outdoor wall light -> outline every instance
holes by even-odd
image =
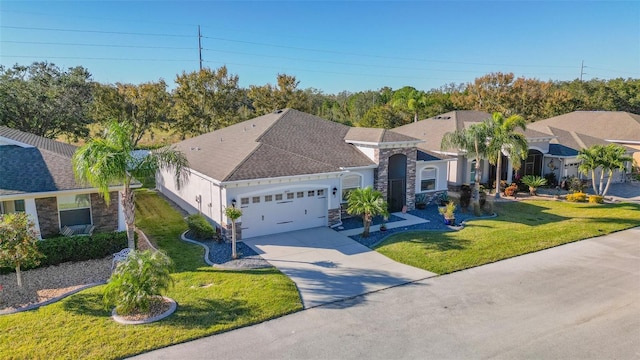
[[[334,196],[335,196],[337,192],[337,188],[335,186],[332,190],[333,197]]]
[[[236,206],[236,202],[235,198],[231,200],[232,207],[235,207]]]

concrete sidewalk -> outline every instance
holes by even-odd
[[[436,274],[396,262],[360,244],[344,235],[326,227],[321,227],[248,239],[243,241],[266,260],[280,270],[295,282],[300,293],[304,307],[309,308],[403,284],[435,276]]]

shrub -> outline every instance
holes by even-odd
[[[586,187],[586,183],[576,177],[571,177],[569,180],[569,190],[573,192],[577,192],[582,193]]]
[[[506,188],[505,189],[504,194],[507,196],[516,196],[516,195],[518,191],[518,185],[514,183],[511,184],[511,185]]]
[[[192,214],[187,217],[186,221],[188,226],[194,237],[198,239],[209,239],[213,237],[216,233],[215,229],[206,219],[203,215],[199,214]]]
[[[545,180],[546,178],[547,183],[549,186],[553,186],[557,185],[557,180],[556,176],[554,172],[552,172],[544,175]]]
[[[119,263],[104,290],[103,299],[105,306],[116,305],[116,312],[120,315],[127,315],[137,311],[144,313],[148,312],[152,298],[167,290],[173,281],[170,275],[173,264],[172,260],[162,251],[149,252],[132,251],[123,262]]]
[[[127,237],[126,232],[112,232],[110,233],[97,233],[90,236],[76,236],[68,237],[64,236],[51,238],[37,242],[38,249],[44,256],[40,261],[39,266],[26,267],[23,269],[32,269],[38,267],[45,267],[71,261],[82,261],[94,259],[100,259],[117,252],[127,247]],[[9,268],[0,268],[0,273],[7,273],[13,270]]]
[[[472,191],[470,186],[468,185],[462,185],[460,191],[460,206],[462,209],[466,209],[469,207],[471,200]]]
[[[570,202],[585,202],[587,198],[585,193],[581,192],[574,192],[576,193],[569,194],[567,195],[566,200]]]
[[[604,197],[599,195],[589,195],[588,198],[588,202],[591,203],[598,204],[602,204],[604,201]]]

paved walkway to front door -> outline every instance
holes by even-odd
[[[251,247],[266,260],[292,279],[296,284],[300,293],[304,307],[309,308],[403,284],[435,276],[436,274],[398,263],[327,227],[322,227],[264,236],[244,240],[245,244]]]

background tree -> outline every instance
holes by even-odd
[[[232,259],[238,259],[237,253],[236,246],[236,222],[242,215],[242,211],[234,206],[230,206],[225,208],[225,214],[227,218],[231,220],[232,228]]]
[[[502,157],[503,153],[509,157],[515,170],[519,169],[521,165],[521,160],[525,160],[528,155],[528,146],[526,138],[522,133],[516,132],[516,129],[526,130],[526,122],[521,116],[515,115],[505,118],[501,113],[495,112],[490,119],[486,119],[483,123],[489,136],[487,146],[487,157],[490,163],[496,166],[495,193],[495,197],[499,199],[501,177]]]
[[[420,116],[424,113],[425,109],[429,106],[429,99],[425,92],[416,90],[415,88],[407,86],[400,89],[393,94],[391,102],[393,107],[402,111],[407,112],[412,116],[414,122],[418,121]]]
[[[65,135],[73,139],[87,135],[89,122],[88,111],[92,98],[92,91],[91,74],[84,68],[80,66],[62,70],[52,63],[40,62],[35,62],[28,66],[13,65],[10,69],[0,65],[0,124],[23,131],[49,138],[55,138],[61,135]]]
[[[297,88],[299,81],[293,76],[285,74],[277,74],[277,86],[273,87],[270,83],[263,86],[250,86],[248,93],[248,97],[252,100],[252,105],[257,115],[263,115],[279,109],[290,108],[305,112],[309,112],[311,108],[309,101],[308,96],[304,91]]]
[[[384,201],[382,193],[370,187],[359,188],[350,192],[348,196],[347,212],[352,215],[359,215],[362,217],[364,227],[362,237],[368,237],[370,232],[370,225],[373,217],[379,215],[388,216],[388,206],[386,201]]]
[[[130,124],[130,137],[134,148],[146,133],[152,133],[158,129],[167,128],[171,101],[170,94],[166,91],[167,85],[161,78],[158,82],[146,82],[138,85],[118,83],[114,85],[97,85],[94,90],[94,99],[91,112],[94,119],[106,125],[115,120]]]
[[[175,81],[177,86],[173,93],[173,106],[171,110],[171,117],[176,121],[171,125],[184,136],[189,135],[198,135],[216,130],[246,119],[241,108],[249,106],[249,101],[244,90],[238,86],[239,77],[228,72],[226,65],[214,70],[206,68],[196,72],[184,73],[177,76]]]
[[[122,192],[122,203],[127,230],[128,248],[135,249],[134,233],[135,229],[135,208],[134,193],[131,186],[134,181],[134,176],[140,179],[155,175],[158,169],[174,171],[178,187],[188,179],[188,162],[182,153],[170,147],[165,147],[154,151],[147,156],[141,159],[133,157],[134,143],[131,136],[133,127],[130,123],[112,121],[102,137],[92,139],[77,150],[73,157],[73,166],[75,175],[80,181],[88,183],[96,187],[108,204],[111,197],[109,187],[115,184],[121,184],[124,188]]]
[[[16,272],[18,287],[22,288],[22,283],[21,268],[24,266],[38,265],[43,256],[39,251],[37,246],[38,238],[34,229],[34,224],[25,212],[0,214],[0,266],[9,266],[15,268]]]
[[[472,125],[468,128],[445,133],[441,143],[441,150],[453,150],[464,153],[466,157],[475,159],[475,182],[472,195],[474,214],[480,216],[480,207],[479,196],[481,176],[481,160],[488,157],[488,144],[487,140],[491,135],[487,127],[482,123],[478,123]]]
[[[358,124],[358,126],[390,129],[404,124],[407,122],[407,118],[401,113],[388,105],[382,105],[371,108],[363,117]]]

